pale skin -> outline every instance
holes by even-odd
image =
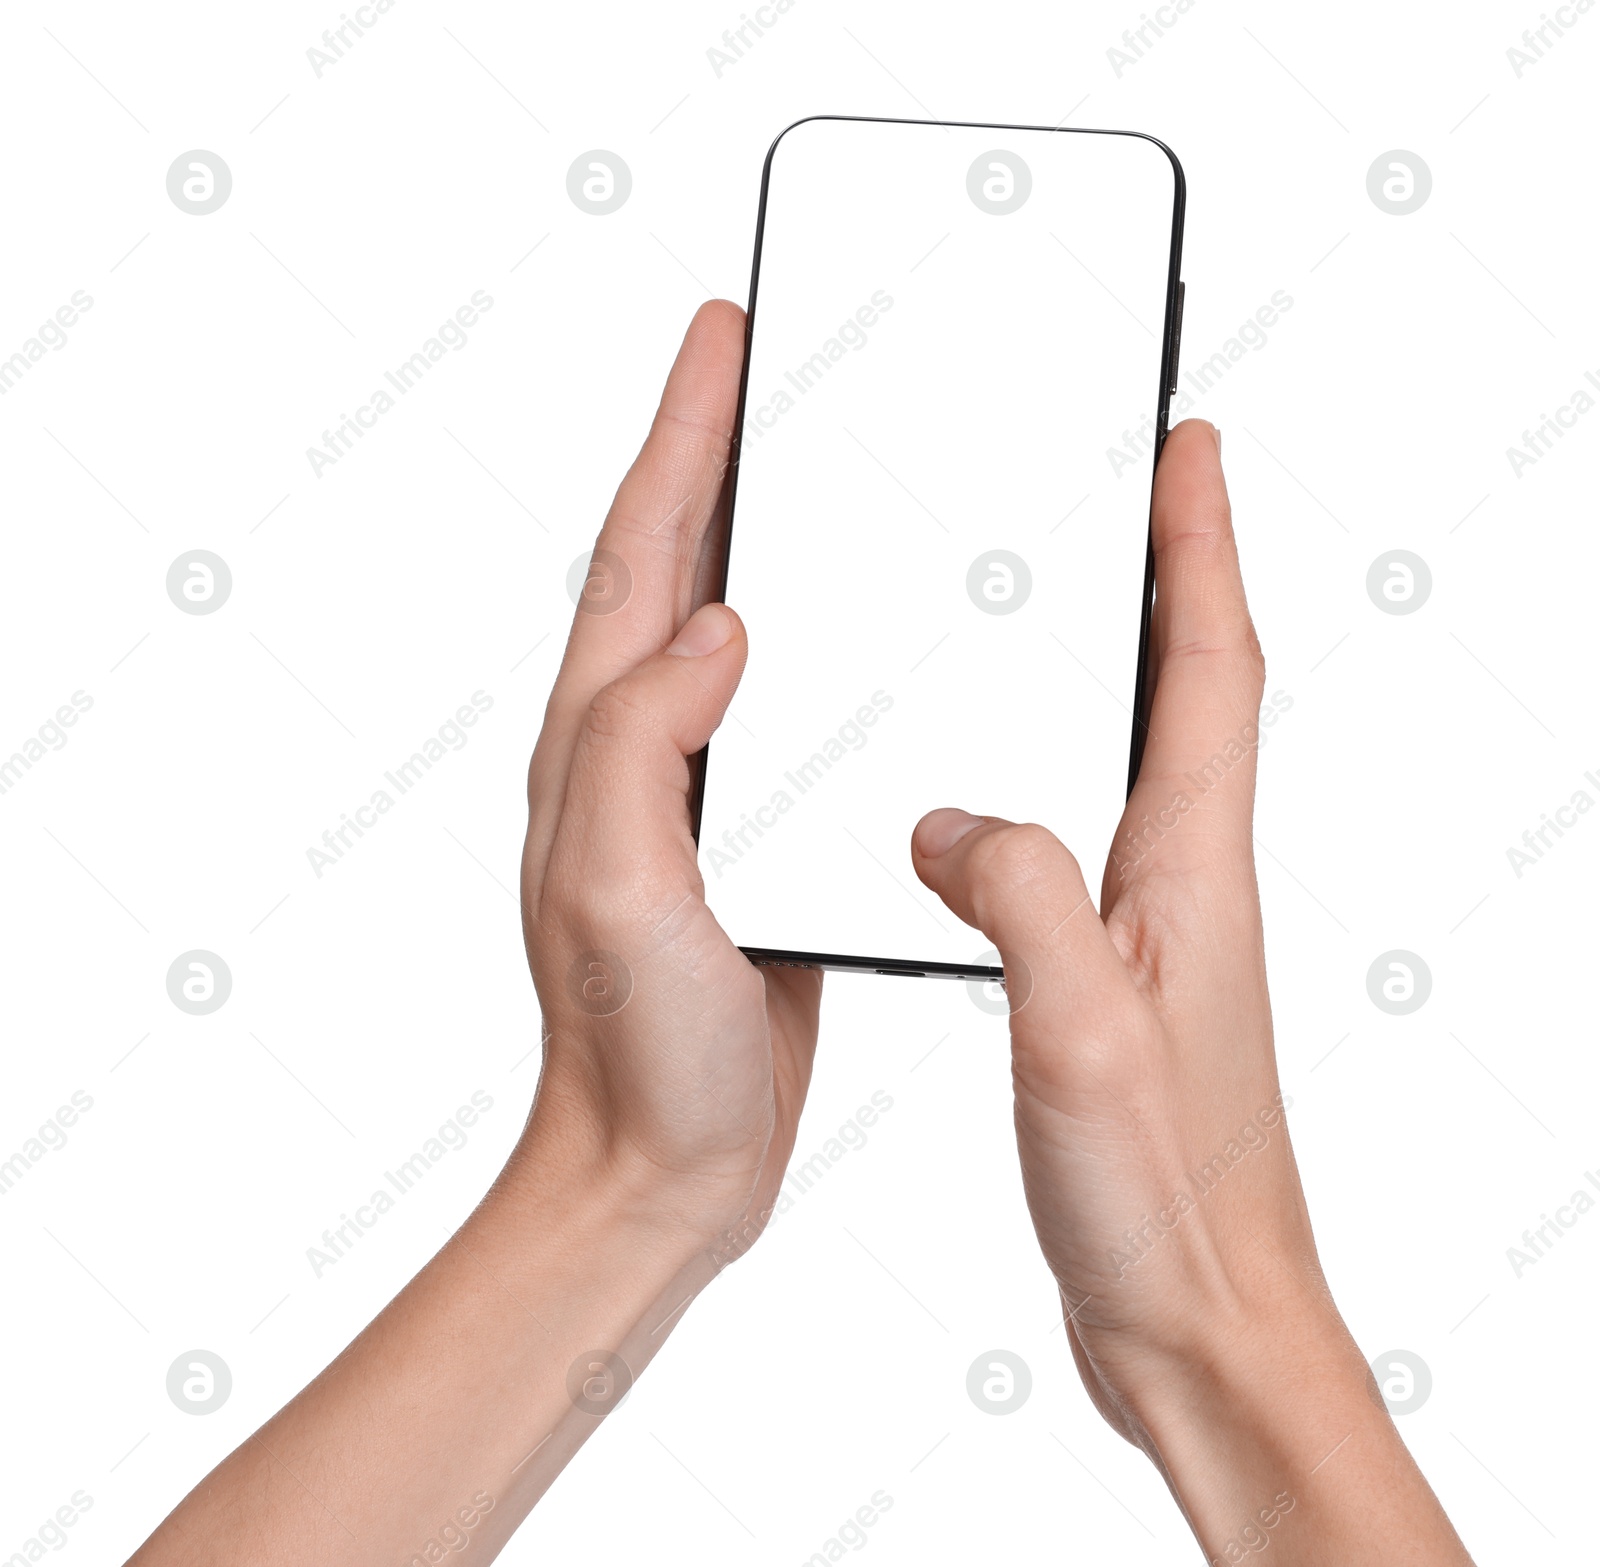
[[[144,1566],[406,1562],[454,1528],[481,1563],[500,1549],[599,1421],[607,1384],[593,1354],[615,1352],[637,1376],[705,1285],[759,1237],[793,1148],[817,1040],[821,974],[750,966],[706,907],[688,818],[689,760],[719,725],[746,662],[746,630],[731,608],[706,601],[743,349],[743,312],[712,301],[692,321],[646,443],[619,490],[596,547],[626,563],[632,594],[615,614],[577,614],[529,772],[530,819],[522,875],[525,937],[546,1031],[544,1069],[527,1126],[500,1178],[459,1232],[331,1366],[193,1489],[131,1560]],[[1267,1546],[1281,1567],[1332,1567],[1362,1560],[1451,1567],[1471,1560],[1396,1431],[1323,1277],[1281,1107],[1250,829],[1264,667],[1243,592],[1215,429],[1188,420],[1169,435],[1155,481],[1155,693],[1146,752],[1095,906],[1075,858],[1046,828],[938,808],[914,825],[910,861],[924,884],[1000,950],[1011,1000],[1016,1130],[1028,1201],[1043,1254],[1059,1286],[1075,1363],[1100,1414],[1158,1466],[1209,1562],[1246,1560]],[[1185,781],[1232,741],[1240,758],[1202,792]]]

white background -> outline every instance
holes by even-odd
[[[1480,1560],[1533,1549],[1573,1560],[1588,1537],[1599,1215],[1589,1214],[1518,1279],[1505,1251],[1600,1165],[1590,975],[1600,821],[1589,815],[1518,879],[1505,852],[1600,767],[1591,685],[1595,411],[1518,478],[1505,452],[1596,370],[1591,110],[1600,22],[1588,11],[1519,80],[1505,55],[1538,8],[1349,5],[1331,13],[1201,0],[1120,77],[1107,60],[1137,6],[929,8],[801,0],[720,77],[705,53],[739,17],[733,4],[549,9],[399,2],[319,80],[305,57],[337,9],[15,5],[4,18],[7,253],[0,354],[10,355],[79,288],[95,305],[0,402],[6,529],[0,751],[8,755],[80,689],[95,705],[1,801],[7,986],[0,1160],[81,1089],[94,1107],[0,1199],[6,1266],[0,1553],[16,1550],[77,1489],[95,1499],[64,1547],[75,1561],[120,1561],[187,1487],[342,1347],[470,1209],[513,1141],[535,1076],[536,1020],[513,900],[525,763],[571,608],[564,587],[642,433],[687,316],[709,292],[744,297],[761,156],[782,125],[816,111],[1098,125],[1149,130],[1176,149],[1188,174],[1186,363],[1213,352],[1278,289],[1294,307],[1194,410],[1221,425],[1248,583],[1274,686],[1295,698],[1261,758],[1261,870],[1283,1076],[1327,1272],[1362,1346],[1422,1355],[1434,1390],[1402,1430]],[[1193,1545],[1155,1472],[1100,1424],[1077,1385],[1019,1199],[1002,1028],[954,985],[830,978],[820,1069],[799,1142],[807,1157],[877,1089],[895,1106],[700,1304],[504,1557],[803,1562],[878,1488],[896,1500],[867,1538],[873,1560],[1183,1560]],[[305,1249],[478,1089],[495,1107],[353,1253],[315,1278]],[[495,301],[468,336],[348,457],[315,478],[304,452],[480,288]],[[304,852],[479,689],[494,699],[470,738],[319,880]],[[1035,1393],[1014,1416],[985,1416],[965,1396],[966,1367],[997,1346],[1030,1362]],[[213,616],[181,615],[165,594],[167,566],[198,547],[230,563],[234,593]],[[219,1012],[192,1018],[167,1000],[167,966],[192,947],[224,955],[234,990]],[[1395,947],[1424,957],[1434,989],[1421,1011],[1393,1018],[1367,999],[1368,965]],[[165,1394],[167,1366],[196,1347],[229,1363],[234,1392],[214,1415],[185,1415]],[[1413,615],[1382,614],[1364,589],[1370,563],[1398,547],[1429,562],[1433,596]],[[628,162],[633,196],[604,219],[572,205],[565,171],[595,147]],[[175,208],[165,171],[195,147],[228,162],[233,194],[205,218]],[[1432,197],[1408,217],[1375,206],[1366,171],[1393,148],[1430,166]],[[842,571],[835,627],[844,642],[860,581]]]

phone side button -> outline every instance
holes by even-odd
[[[1186,285],[1181,279],[1178,285],[1174,319],[1173,340],[1168,391],[1170,395],[1175,395],[1178,389],[1178,379]]]

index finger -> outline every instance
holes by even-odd
[[[1138,783],[1125,820],[1137,822],[1157,795],[1167,799],[1178,785],[1231,831],[1242,828],[1248,843],[1264,664],[1245,597],[1216,429],[1202,420],[1187,420],[1173,429],[1166,440],[1154,480],[1151,530],[1155,564],[1155,596],[1151,632],[1154,697]]]

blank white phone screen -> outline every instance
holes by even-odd
[[[1102,864],[1125,799],[1143,601],[1153,444],[1179,173],[1164,147],[1124,134],[815,119],[789,129],[771,157],[725,597],[749,625],[749,667],[708,755],[699,854],[711,909],[740,946],[928,963],[996,964],[992,949],[917,881],[908,846],[917,818],[939,805],[1048,825],[1091,867]]]

